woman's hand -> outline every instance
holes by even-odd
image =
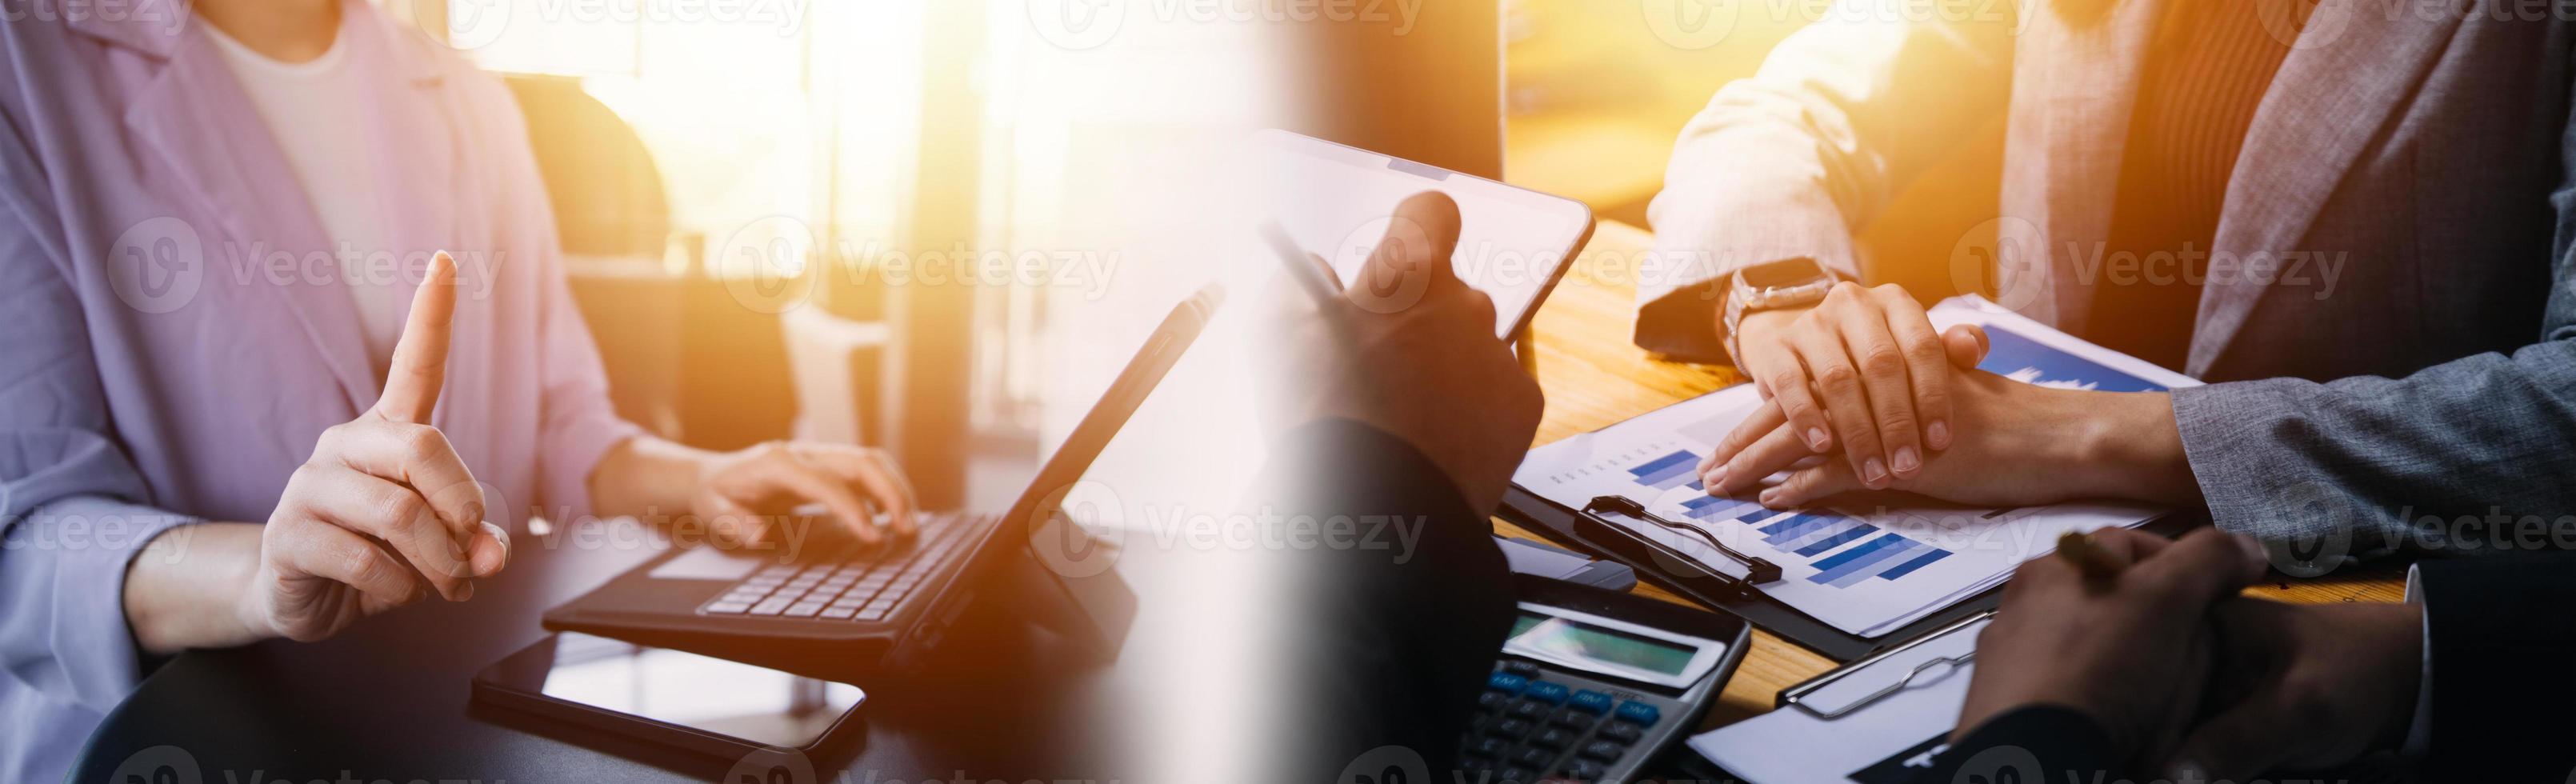
[[[862,543],[875,544],[893,535],[910,536],[917,532],[916,506],[910,484],[891,457],[881,450],[837,444],[775,442],[703,459],[701,476],[688,506],[708,527],[718,547],[774,544],[790,534],[781,524],[801,505],[820,504],[835,523]],[[802,541],[802,532],[794,532],[796,541]]]
[[[1872,489],[1918,475],[1932,451],[1947,450],[1966,430],[1956,415],[1951,368],[1945,363],[1944,339],[1935,332],[1924,310],[1900,287],[1891,284],[1868,288],[1847,281],[1834,286],[1822,301],[1806,309],[1758,312],[1746,315],[1736,327],[1737,367],[1784,416],[1791,442],[1812,454],[1826,454],[1839,443],[1849,470]]]
[[[1766,403],[1737,425],[1698,466],[1700,476],[1713,495],[1733,495],[1755,487],[1764,477],[1798,464],[1813,464],[1817,451],[1808,446],[1811,438],[1789,413],[1789,402],[1765,392]],[[1939,335],[1939,347],[1949,368],[1941,372],[1948,377],[1943,383],[1945,397],[1956,398],[1961,373],[1972,373],[1989,348],[1984,330],[1974,325],[1957,325]],[[1920,469],[1919,465],[1905,473],[1899,481],[1913,478]],[[1958,407],[1950,406],[1952,421],[1957,419]]]
[[[1953,410],[1966,435],[1915,476],[1879,485],[1953,502],[1986,506],[2023,506],[2086,498],[2119,498],[2178,504],[2197,504],[2201,498],[2183,451],[2167,393],[2111,393],[2038,387],[1981,371],[1963,371],[1953,376]],[[1746,425],[1770,427],[1747,442],[1742,430],[1730,435],[1714,454],[1730,456],[1702,474],[1712,494],[1733,495],[1750,489],[1775,472],[1793,470],[1783,481],[1760,492],[1759,501],[1774,508],[1796,507],[1838,494],[1872,488],[1854,474],[1845,460],[1810,460],[1794,447],[1776,404],[1767,403],[1747,419]]]
[[[307,463],[296,470],[260,535],[259,566],[236,608],[244,627],[253,634],[312,640],[331,636],[360,618],[417,601],[432,591],[453,602],[471,598],[474,578],[496,574],[509,560],[506,533],[486,521],[482,489],[442,434],[426,423],[441,391],[455,297],[453,260],[440,253],[416,293],[407,325],[393,354],[385,389],[376,406],[356,419],[324,431]]]

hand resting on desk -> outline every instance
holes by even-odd
[[[1760,491],[1758,501],[1773,508],[1796,508],[1844,493],[1870,489],[1893,489],[1959,503],[1993,506],[2036,505],[2088,498],[2130,499],[2177,505],[2199,504],[2201,495],[2184,455],[2169,396],[2163,393],[2119,393],[2041,387],[1973,368],[1987,351],[1983,330],[1962,324],[1943,336],[1950,363],[1949,406],[1959,432],[1949,449],[1925,461],[1919,472],[1874,483],[1864,480],[1846,460],[1817,458],[1800,441],[1778,398],[1765,402],[1714,449],[1701,466],[1702,481],[1712,495],[1737,496],[1758,488],[1767,477],[1789,470],[1785,479]]]

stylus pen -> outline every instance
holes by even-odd
[[[2088,583],[2098,585],[2113,581],[2123,570],[2124,564],[2106,551],[2087,533],[2067,531],[2060,536],[2056,553],[2062,558],[2075,566]]]
[[[1275,222],[1264,223],[1261,232],[1286,268],[1287,273],[1318,307],[1332,307],[1342,298],[1342,287],[1327,265],[1320,263],[1295,243],[1280,225]]]

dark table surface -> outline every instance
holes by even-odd
[[[771,760],[723,759],[670,750],[470,701],[469,683],[479,669],[541,638],[540,613],[655,555],[659,544],[629,523],[608,522],[625,533],[582,544],[579,536],[519,537],[505,574],[481,581],[475,599],[461,604],[432,601],[366,620],[333,639],[306,644],[277,640],[234,649],[188,652],[159,667],[95,730],[72,781],[161,784],[149,772],[167,762],[179,772],[174,784],[293,781],[733,781],[737,764],[766,766]],[[858,722],[827,740],[809,757],[818,779],[883,784],[896,781],[1118,779],[1097,719],[1116,711],[1107,683],[1115,669],[1075,664],[1044,633],[1014,621],[998,619],[942,647],[963,652],[917,674],[855,679],[869,695]]]

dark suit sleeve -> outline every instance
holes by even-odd
[[[1512,617],[1510,574],[1485,517],[1470,507],[1440,469],[1404,440],[1349,420],[1324,420],[1291,432],[1276,451],[1259,497],[1288,519],[1307,514],[1328,527],[1347,517],[1364,535],[1382,525],[1404,527],[1414,543],[1407,549],[1393,533],[1379,540],[1390,547],[1319,548],[1299,555],[1311,569],[1295,611],[1305,631],[1280,684],[1301,694],[1301,714],[1293,718],[1278,781],[1337,781],[1357,763],[1376,781],[1386,766],[1446,772]]]
[[[2144,780],[2121,768],[2106,731],[2091,716],[2067,707],[2043,704],[2019,708],[1988,720],[1935,758],[1934,765],[1914,780],[1927,784],[1949,784],[1953,782],[2027,782]]]
[[[2553,555],[2512,558],[2421,562],[2418,576],[2430,645],[2430,733],[2425,766],[2443,779],[2465,781],[2565,781],[2576,761],[2576,678],[2564,667],[2576,650],[2576,557]]]

